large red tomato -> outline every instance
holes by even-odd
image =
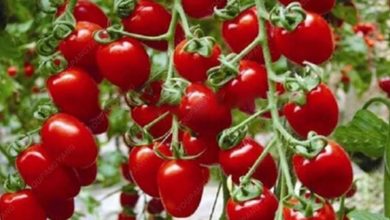
[[[304,9],[308,11],[313,12],[320,14],[325,14],[331,11],[334,6],[335,6],[336,0],[320,0],[322,1],[314,0],[279,0],[283,5],[287,5],[293,2],[299,2]]]
[[[283,215],[285,220],[336,220],[337,218],[336,214],[334,211],[332,206],[327,202],[325,202],[322,208],[315,211],[311,217],[307,217],[302,213],[293,209],[294,208],[289,208],[285,207],[283,210]]]
[[[132,108],[131,113],[131,115],[134,121],[141,126],[144,126],[148,124],[156,119],[163,114],[172,110],[172,108],[168,106],[157,106],[147,105],[143,105],[141,106]],[[170,129],[172,125],[172,114],[170,114],[150,128],[149,132],[153,136],[157,138],[162,136],[167,133]]]
[[[183,135],[182,140],[183,146],[186,154],[192,156],[202,154],[195,160],[199,163],[203,165],[213,165],[218,163],[219,148],[216,137],[211,137],[205,136],[207,137],[199,136],[192,136],[189,132],[185,132]]]
[[[202,18],[207,17],[213,14],[214,12],[214,8],[222,8],[226,5],[227,1],[228,0],[183,0],[182,3],[183,8],[187,15],[194,18]]]
[[[97,61],[101,74],[109,81],[113,84],[119,87],[124,91],[137,88],[143,85],[149,79],[151,65],[149,59],[149,57],[142,45],[136,40],[131,38],[125,37],[109,44],[100,46],[97,51],[96,55]]]

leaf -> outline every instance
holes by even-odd
[[[385,147],[386,145],[388,129],[388,124],[378,117],[373,113],[367,110],[359,110],[354,117],[352,121],[345,125],[339,126],[336,130],[334,137],[338,143],[340,143],[347,151],[352,152],[360,152],[370,157],[379,157],[383,156]]]
[[[388,220],[390,219],[383,216],[384,215],[370,213],[370,212],[358,210],[355,210],[351,212],[346,216],[348,216],[350,220]]]
[[[357,12],[356,8],[352,5],[337,4],[333,10],[332,13],[338,18],[350,24],[356,24],[357,22]]]

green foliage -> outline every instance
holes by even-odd
[[[387,218],[382,215],[378,214],[374,214],[366,211],[354,210],[348,214],[349,219],[352,220],[389,220],[389,218]]]

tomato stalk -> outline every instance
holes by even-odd
[[[340,205],[338,213],[338,218],[339,220],[343,220],[344,219],[345,211],[345,196],[342,196],[340,200]]]
[[[180,19],[182,22],[184,33],[185,31],[186,38],[191,38],[193,35],[190,29],[190,26],[187,17],[181,4],[180,3],[176,3],[174,6],[175,9],[179,15]]]

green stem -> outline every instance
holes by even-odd
[[[187,38],[189,38],[193,36],[192,32],[191,32],[189,23],[186,15],[183,9],[181,4],[175,4],[175,9],[179,15],[182,22],[183,29]]]
[[[292,181],[291,175],[290,174],[290,170],[288,165],[286,156],[281,144],[277,144],[277,149],[280,161],[281,171],[282,169],[282,175],[283,173],[287,185],[288,193],[291,195],[295,194],[294,193],[294,187]]]
[[[148,130],[155,125],[165,118],[170,114],[170,111],[168,111],[166,112],[155,119],[151,122],[144,126],[144,129],[147,130]]]
[[[285,185],[286,185],[284,176],[282,175],[280,175],[280,189],[279,204],[278,209],[275,220],[281,220],[285,219],[283,217],[284,202],[283,199],[285,198],[286,194],[286,189]]]
[[[238,54],[233,58],[231,62],[233,63],[237,62],[242,59],[249,53],[257,46],[258,46],[260,42],[261,44],[261,39],[259,34],[255,39],[254,41],[253,41],[244,49]]]
[[[179,131],[179,124],[178,120],[176,116],[173,116],[172,129],[172,137],[171,146],[174,158],[179,159],[181,156],[179,146],[179,139],[178,135]]]
[[[384,176],[384,196],[385,216],[388,218],[390,218],[390,178],[389,171],[386,169]]]
[[[340,200],[340,206],[338,214],[338,220],[342,220],[344,219],[345,211],[345,196],[342,196]]]
[[[114,29],[109,31],[124,36],[135,38],[140,40],[153,41],[158,41],[167,39],[168,33],[168,32],[161,35],[153,36],[149,36],[132,33],[121,30],[118,30]]]
[[[69,2],[66,10],[67,10],[71,12],[73,12],[76,5],[77,4],[77,0],[70,0]]]
[[[258,111],[254,114],[247,118],[243,121],[241,122],[237,125],[231,128],[230,130],[232,133],[239,130],[241,128],[245,126],[254,120],[261,115],[265,113],[270,110],[267,108],[265,109],[263,109]]]

